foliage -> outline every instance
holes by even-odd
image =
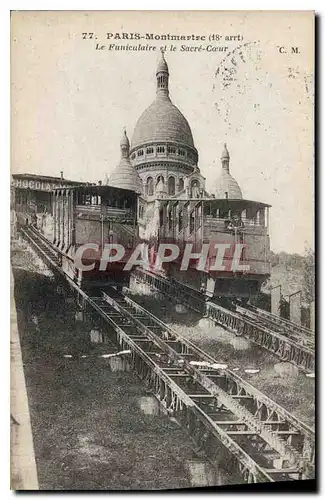
[[[305,301],[309,303],[315,300],[315,254],[310,248],[305,251],[303,270],[304,280],[304,295]]]
[[[272,265],[271,280],[264,287],[265,290],[269,290],[273,286],[281,284],[285,291],[285,295],[295,291],[301,289],[302,293],[302,300],[308,304],[315,299],[315,258],[314,251],[307,247],[304,256],[297,254],[289,254],[285,252],[281,252],[277,253],[271,252],[271,267]]]

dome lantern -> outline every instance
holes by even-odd
[[[229,175],[229,166],[230,158],[229,151],[228,151],[226,143],[225,143],[221,158],[222,166],[222,167]]]
[[[121,154],[121,158],[127,158],[129,157],[130,145],[129,140],[127,136],[126,129],[124,129],[124,132],[122,138],[120,142]]]
[[[242,199],[242,193],[240,187],[237,182],[234,178],[230,173],[229,165],[230,157],[226,144],[224,144],[224,148],[221,156],[222,168],[221,174],[216,184],[215,193],[215,198],[220,199]]]
[[[164,57],[164,51],[162,47],[161,49],[161,53],[157,68],[156,74],[157,82],[157,96],[161,95],[162,96],[168,97],[169,95],[169,87],[168,89],[169,75],[168,66],[166,61]]]

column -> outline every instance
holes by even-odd
[[[271,290],[271,313],[276,315],[279,316],[280,316],[280,310],[281,290],[281,285],[274,287]]]
[[[55,211],[56,223],[56,246],[58,246],[59,239],[60,235],[60,226],[59,203],[59,193],[57,190],[55,193],[56,198],[55,199],[56,207]]]
[[[56,239],[56,224],[57,226],[56,217],[56,192],[54,191],[52,195],[52,207],[53,225],[53,242],[55,245]]]
[[[314,333],[315,331],[315,301],[312,301],[310,304],[310,328]]]

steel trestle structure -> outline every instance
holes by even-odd
[[[63,273],[60,267],[60,258],[48,241],[34,230],[20,230],[24,237],[38,252],[57,276],[63,277],[76,295],[80,306],[86,315],[96,321],[100,318],[103,326],[110,334],[114,334],[114,340],[124,349],[130,350],[129,362],[169,414],[174,416],[185,428],[195,443],[197,451],[203,451],[213,465],[220,466],[220,458],[225,450],[245,482],[271,482],[277,480],[291,480],[314,477],[314,434],[312,430],[230,370],[220,368],[215,359],[181,336],[137,303],[127,294],[128,288],[122,294],[112,287],[95,296],[89,294]]]
[[[256,308],[254,312],[239,306],[235,312],[211,301],[205,301],[203,296],[180,282],[172,281],[142,269],[138,269],[132,273],[136,280],[148,284],[154,289],[168,296],[178,296],[180,302],[239,336],[243,336],[278,356],[283,361],[288,361],[307,372],[314,372],[315,368],[314,342],[312,332],[302,327],[294,331],[291,323],[281,319],[277,323],[271,314]]]

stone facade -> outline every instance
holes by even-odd
[[[172,102],[169,95],[169,70],[162,51],[156,72],[156,97],[151,105],[142,113],[135,127],[130,146],[126,132],[121,141],[121,161],[106,183],[113,186],[133,190],[140,194],[138,204],[138,220],[140,237],[147,240],[158,236],[160,206],[163,199],[175,200],[196,200],[213,198],[222,199],[242,199],[241,189],[235,179],[231,176],[229,168],[230,158],[226,145],[221,156],[221,173],[216,185],[212,189],[212,193],[206,191],[206,179],[201,173],[198,165],[199,155],[194,143],[192,132],[189,123],[181,112]]]
[[[222,167],[219,179],[211,194],[205,190],[205,178],[201,173],[198,165],[199,155],[194,143],[192,132],[189,124],[183,114],[172,102],[169,95],[169,70],[162,51],[156,73],[156,97],[152,104],[142,113],[135,127],[130,147],[126,134],[122,139],[121,144],[123,148],[121,162],[108,180],[108,184],[123,188],[132,189],[141,194],[139,205],[139,217],[140,225],[150,217],[145,213],[147,209],[146,204],[165,197],[179,199],[221,197],[219,198],[242,199],[240,187],[229,171],[229,153],[225,144],[221,159]],[[152,210],[148,205],[148,209],[151,214]]]

